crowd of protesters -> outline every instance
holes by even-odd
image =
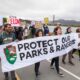
[[[7,24],[9,23],[5,24],[2,26],[0,26],[0,45],[6,44],[14,41],[20,41],[26,39],[27,40],[29,38],[34,38],[44,36],[54,36],[58,35],[62,35],[62,29],[60,25],[58,25],[54,28],[53,33],[52,35],[50,33],[48,25],[44,24],[43,24],[42,28],[38,29],[35,28],[35,25],[29,26],[29,27],[25,25],[25,28],[19,27],[12,27],[11,24]],[[73,57],[74,59],[73,53],[77,51],[79,54],[79,62],[80,60],[80,49],[76,50],[77,49],[73,49],[73,50],[69,52],[69,53],[62,56],[62,63],[65,64],[66,64],[65,60],[67,55],[68,55],[68,60],[70,65],[74,66],[75,65],[72,60]],[[63,76],[65,76],[60,72],[59,65],[59,57],[55,57],[57,58],[53,58],[51,61],[50,68],[53,69],[54,69],[53,65],[55,62],[55,67],[57,71],[58,75]],[[10,73],[11,77],[11,80],[17,80],[15,75],[15,71],[10,71],[12,72],[7,72],[4,73],[5,79],[5,80],[9,80],[9,73]],[[40,66],[40,62],[36,62],[38,63],[35,63],[35,68],[34,68],[36,79],[40,74],[39,68]],[[72,28],[69,26],[66,30],[65,34],[70,34],[72,32]],[[77,28],[76,32],[79,33],[80,33],[80,28]]]

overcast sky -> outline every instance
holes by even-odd
[[[58,19],[67,19],[72,20],[72,19],[76,20],[80,20],[80,0],[0,0],[0,15],[3,16],[10,16],[8,15],[16,16],[28,19],[32,19],[41,20],[45,17],[49,17],[50,20],[52,20],[52,16],[55,15],[55,18]]]

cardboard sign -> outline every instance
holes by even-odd
[[[11,24],[13,26],[20,26],[20,20],[18,18],[14,17],[9,17],[7,20],[7,22]]]
[[[40,21],[36,21],[35,24],[35,28],[41,28],[42,27],[42,23]]]
[[[45,18],[44,19],[44,23],[47,24],[49,23],[49,18],[47,17]]]
[[[0,17],[0,26],[4,25],[3,24],[3,19],[4,18]]]

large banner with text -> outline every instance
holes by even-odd
[[[80,49],[80,34],[74,33],[70,33],[72,34],[68,34],[56,36],[49,36],[39,37],[31,39],[24,40],[17,42],[13,42],[8,44],[2,45],[0,47],[0,54],[2,66],[2,70],[3,72],[7,72],[21,68],[31,65],[37,62],[39,62],[46,59],[49,59],[59,56],[66,54],[70,51],[74,49],[74,48],[79,49]]]

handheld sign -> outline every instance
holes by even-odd
[[[42,27],[42,23],[40,21],[36,21],[35,24],[35,28],[41,28]]]
[[[44,23],[47,24],[49,23],[49,18],[47,17],[45,18],[44,19]]]
[[[7,21],[9,23],[13,26],[20,26],[20,20],[18,18],[14,17],[9,17]]]

